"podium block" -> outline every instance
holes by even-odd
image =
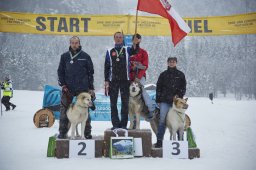
[[[128,130],[128,136],[131,137],[138,138],[142,138],[142,144],[143,156],[145,157],[149,157],[151,156],[152,138],[152,134],[150,129],[143,129],[137,130],[133,129],[135,130]],[[111,129],[106,129],[104,133],[104,155],[105,157],[109,157],[110,142],[110,138],[116,136]],[[124,136],[124,132],[118,132],[119,137],[120,136]]]
[[[157,157],[162,158],[163,157],[162,148],[156,148],[152,147],[151,152],[151,156],[154,158],[159,158]]]
[[[69,139],[56,139],[56,158],[69,158]]]
[[[200,149],[198,148],[189,148],[189,159],[198,158],[200,158]]]
[[[56,139],[56,158],[69,158],[69,143],[70,139]],[[91,139],[95,140],[95,157],[98,158],[102,157],[103,155],[103,146],[104,142],[103,140],[103,136],[93,136],[93,138]]]
[[[198,148],[189,148],[188,151],[189,159],[200,158],[200,149]],[[157,158],[157,157],[162,158],[163,156],[163,152],[162,148],[156,148],[152,147],[151,154],[152,157]]]

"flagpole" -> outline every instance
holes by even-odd
[[[135,34],[137,34],[137,28],[138,16],[138,9],[136,10],[136,14],[135,27]]]

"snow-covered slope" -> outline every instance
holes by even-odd
[[[84,160],[80,159],[65,159],[47,158],[46,154],[49,135],[50,136],[58,132],[58,124],[57,120],[52,128],[47,128],[37,129],[33,123],[33,116],[36,111],[41,108],[43,95],[43,92],[23,91],[16,91],[12,100],[17,105],[17,109],[9,112],[4,112],[2,117],[0,117],[0,170],[44,170],[48,169],[65,170],[99,169],[124,170],[128,169],[153,170],[161,169],[162,170],[178,169],[201,170],[256,170],[255,160],[256,148],[255,138],[256,120],[256,101],[236,101],[230,98],[226,98],[216,99],[212,105],[207,98],[189,98],[189,108],[187,112],[192,121],[192,127],[196,135],[196,140],[198,145],[201,150],[201,158],[190,160],[176,160],[156,158],[140,158],[125,160],[112,160],[108,158],[101,158]],[[93,135],[103,135],[105,129],[111,127],[111,122],[92,122],[93,130]],[[149,124],[143,121],[141,125],[144,128],[149,128]],[[167,130],[165,139],[169,138]],[[153,134],[153,143],[156,139]]]

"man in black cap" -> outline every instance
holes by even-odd
[[[62,139],[66,137],[68,130],[68,125],[69,121],[66,114],[67,110],[69,106],[72,102],[73,98],[82,92],[89,92],[92,96],[92,100],[96,99],[95,98],[94,87],[93,83],[94,81],[94,69],[92,61],[90,56],[81,49],[80,41],[79,37],[75,36],[70,39],[70,44],[69,51],[61,55],[61,58],[58,69],[58,74],[59,84],[62,88],[61,102],[60,111],[61,113],[59,125],[59,133],[58,138]],[[91,120],[89,115],[86,123],[85,132],[80,132],[85,134],[85,138],[90,139],[92,138],[91,131]]]
[[[166,126],[166,117],[169,110],[172,106],[173,102],[173,97],[176,95],[181,98],[185,95],[186,89],[186,81],[184,73],[179,70],[176,68],[177,62],[177,58],[175,57],[169,57],[167,61],[168,66],[167,70],[161,73],[159,77],[157,82],[156,95],[156,101],[160,108],[160,118],[157,135],[157,142],[154,147],[161,148],[162,146],[162,141],[164,137]]]

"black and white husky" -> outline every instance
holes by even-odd
[[[130,85],[129,90],[130,94],[129,101],[129,111],[130,125],[129,129],[133,129],[134,127],[134,120],[136,119],[136,129],[140,129],[140,117],[143,116],[141,117],[147,118],[147,115],[149,111],[146,105],[145,104],[142,94],[142,85],[136,82],[132,82]],[[150,123],[152,129],[156,134],[157,130],[157,125],[155,117]],[[134,118],[135,116],[135,119]]]

